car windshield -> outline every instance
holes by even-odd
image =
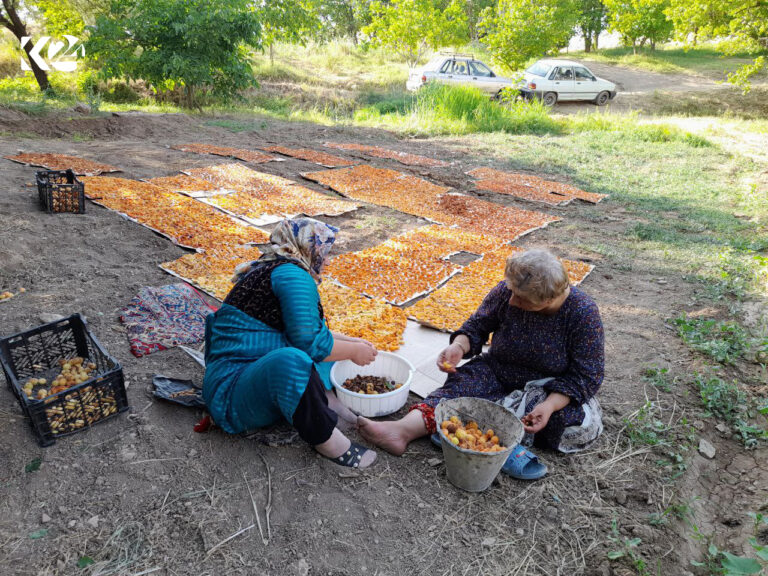
[[[538,76],[542,77],[546,77],[550,70],[551,70],[551,66],[540,62],[537,62],[526,70],[527,73]]]

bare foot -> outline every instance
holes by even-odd
[[[376,422],[363,417],[358,417],[358,432],[368,441],[394,455],[399,456],[403,454],[406,450],[410,439],[404,430],[403,431],[397,422],[390,421],[380,422]]]

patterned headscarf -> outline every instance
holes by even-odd
[[[258,260],[238,265],[232,282],[236,282],[250,271],[254,265],[261,262],[272,261],[280,257],[292,260],[309,272],[317,282],[321,281],[320,270],[335,241],[338,228],[314,219],[303,217],[298,217],[291,219],[286,219],[280,222],[270,235],[270,245],[262,249],[263,254]]]

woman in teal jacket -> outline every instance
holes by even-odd
[[[375,452],[349,440],[337,427],[339,414],[348,422],[356,422],[356,416],[340,403],[330,389],[329,372],[333,361],[349,359],[361,366],[372,362],[378,352],[370,342],[331,332],[326,325],[317,288],[323,264],[335,240],[337,228],[309,218],[283,220],[270,235],[270,243],[258,260],[238,267],[233,288],[218,311],[208,317],[206,328],[206,370],[202,394],[214,421],[228,433],[235,433],[272,424],[284,418],[296,428],[300,436],[321,454],[342,465],[363,468],[372,464],[376,457]]]

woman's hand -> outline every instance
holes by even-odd
[[[350,359],[356,364],[360,366],[364,366],[373,362],[377,355],[377,351],[373,345],[367,342],[355,342],[353,351]]]
[[[456,372],[456,366],[462,359],[464,355],[464,349],[458,344],[455,342],[442,351],[438,357],[437,364],[439,370],[443,372],[450,373]]]
[[[332,334],[335,340],[349,342],[362,343],[366,344],[375,349],[375,345],[367,340],[361,338],[348,336],[342,333],[338,332],[332,331]]]
[[[372,345],[371,343],[361,338],[349,336],[340,332],[335,331],[331,331],[332,334],[335,340],[350,342],[364,342],[368,343]]]
[[[533,408],[533,410],[522,418],[521,421],[523,423],[525,432],[528,433],[535,434],[544,428],[547,424],[553,412],[552,408],[545,402],[543,402]]]
[[[545,401],[535,406],[531,412],[524,416],[520,421],[523,423],[525,432],[530,433],[536,433],[540,431],[547,425],[550,418],[553,413],[562,409],[570,403],[570,398],[562,393],[555,392],[551,392],[547,397]]]
[[[376,349],[374,344],[364,339],[360,338],[354,338],[354,341],[365,344],[369,346],[375,350]]]

